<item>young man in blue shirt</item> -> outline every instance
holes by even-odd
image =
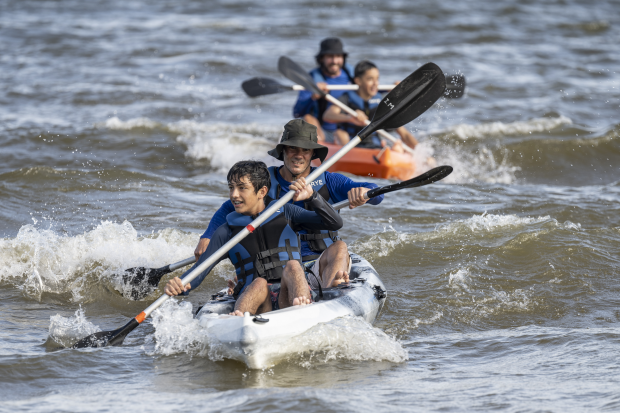
[[[341,217],[302,177],[288,187],[295,192],[293,201],[305,203],[306,208],[291,204],[285,204],[248,235],[229,250],[227,255],[223,256],[185,286],[179,277],[172,278],[165,286],[165,293],[171,296],[188,293],[199,285],[220,260],[229,259],[235,267],[238,282],[233,291],[236,301],[233,315],[242,316],[246,312],[257,314],[297,305],[310,304],[310,292],[301,263],[301,254],[297,231],[302,230],[338,230],[343,226]],[[217,228],[206,251],[194,267],[212,255],[266,210],[268,204],[276,201],[267,197],[271,184],[270,173],[264,163],[259,161],[243,161],[235,163],[227,175],[230,201],[235,210],[227,215],[225,223]]]
[[[317,128],[298,118],[287,123],[280,143],[269,154],[284,162],[283,166],[269,168],[272,184],[268,195],[275,200],[287,193],[292,182],[308,176],[313,169],[310,165],[311,160],[316,158],[323,162],[329,149],[317,143]],[[318,288],[318,283],[327,288],[347,280],[351,262],[346,245],[334,231],[300,231],[302,261],[314,276],[309,275],[308,280],[313,289]],[[356,182],[340,174],[326,172],[312,183],[314,189],[330,204],[349,199],[351,209],[366,203],[377,205],[383,200],[383,195],[366,200],[364,194],[378,185],[366,182]],[[215,230],[224,223],[226,215],[234,210],[232,203],[227,200],[213,216],[195,251],[197,259],[205,251]],[[295,203],[303,207],[303,203]]]
[[[337,98],[341,96],[344,91],[329,91],[326,85],[347,85],[353,83],[353,68],[346,63],[347,54],[344,50],[343,45],[341,40],[337,38],[326,38],[321,42],[319,53],[315,56],[318,67],[309,72],[319,88]],[[324,113],[328,106],[327,101],[319,95],[313,94],[309,91],[301,91],[295,104],[292,115],[296,118],[301,118],[307,122],[317,127],[318,140],[330,143],[334,143],[333,133],[336,129],[335,124],[325,123],[322,118]]]

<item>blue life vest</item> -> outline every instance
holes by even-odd
[[[320,98],[315,103],[315,115],[324,129],[332,131],[336,129],[336,124],[328,123],[323,122],[323,116],[328,106],[326,98]],[[330,78],[326,78],[323,74],[320,68],[315,68],[310,73],[315,82],[315,83],[322,82],[329,84],[343,84],[340,82],[335,82]],[[345,63],[341,70],[342,70],[348,79],[348,84],[353,84],[353,76],[354,70],[352,66],[346,63]],[[337,98],[344,92],[340,91],[333,91],[329,93],[334,97]]]
[[[307,242],[310,249],[318,254],[309,255],[303,257],[303,261],[310,261],[318,258],[323,251],[336,241],[340,239],[337,231],[319,230],[300,230],[299,235],[301,242]],[[271,202],[280,198],[281,187],[276,175],[279,167],[273,166],[268,168],[270,174],[271,186],[269,191],[265,199],[266,204]],[[322,173],[316,180],[311,183],[313,189],[317,192],[331,205],[335,203],[331,198],[326,183],[325,173]],[[294,203],[302,208],[306,208],[304,201]]]
[[[341,96],[340,100],[344,102],[348,106],[355,110],[360,110],[364,112],[369,119],[372,119],[382,98],[380,93],[378,93],[366,102],[356,91],[347,91],[343,94],[344,100]],[[348,123],[338,124],[338,128],[346,131],[352,139],[354,137],[363,129],[363,127]],[[381,147],[381,139],[374,132],[370,137],[361,142],[357,147]]]
[[[279,282],[282,276],[283,270],[289,260],[301,261],[300,243],[296,232],[290,227],[282,207],[249,235],[238,243],[228,252],[228,256],[235,268],[238,281],[233,294],[236,298],[253,279],[257,277],[265,278],[268,282]],[[236,235],[254,220],[251,216],[243,215],[233,211],[226,218],[228,224],[232,231],[232,236]]]

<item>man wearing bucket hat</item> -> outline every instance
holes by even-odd
[[[287,193],[292,182],[298,179],[307,177],[314,168],[310,166],[311,159],[318,159],[323,162],[329,150],[317,142],[317,127],[299,119],[295,119],[286,124],[280,141],[276,147],[267,153],[282,162],[282,166],[270,167],[271,186],[266,198],[267,205],[272,199],[278,199]],[[320,281],[321,286],[328,287],[347,280],[351,262],[346,244],[341,240],[335,231],[305,231],[300,231],[302,261],[310,274],[308,280],[311,287],[316,290]],[[376,184],[365,182],[356,182],[338,173],[325,172],[311,183],[314,190],[331,204],[349,199],[351,209],[366,203],[377,205],[383,200],[383,195],[366,200],[363,195],[371,189],[376,188]],[[206,249],[215,230],[226,221],[226,216],[235,210],[230,201],[226,201],[213,216],[195,251],[197,260]],[[308,208],[303,202],[297,202],[296,205]]]
[[[347,54],[344,50],[342,41],[338,38],[325,38],[320,44],[320,52],[315,56],[318,67],[309,72],[309,73],[320,88],[329,93],[336,98],[340,97],[345,91],[333,91],[329,92],[326,85],[345,85],[353,83],[353,68],[346,63]],[[333,134],[336,129],[336,124],[322,122],[322,117],[328,105],[326,100],[318,95],[314,95],[308,91],[301,91],[293,110],[293,117],[300,118],[317,127],[318,139],[329,143],[334,143]]]

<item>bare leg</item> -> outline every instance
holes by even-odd
[[[311,300],[310,291],[306,280],[304,271],[298,261],[289,261],[284,270],[281,282],[281,287],[278,301],[280,308],[286,308],[292,306],[310,304]]]
[[[337,129],[334,133],[335,143],[345,146],[350,140],[350,136],[346,131],[339,129]]]
[[[346,243],[340,240],[335,242],[326,249],[321,256],[319,263],[319,269],[322,287],[333,287],[343,282],[348,282],[349,278],[347,270],[349,265],[349,255]]]
[[[260,314],[266,312],[271,311],[272,307],[266,279],[259,278],[254,280],[249,284],[236,302],[234,310],[235,311],[229,315],[243,316],[246,311],[252,314]]]
[[[317,127],[317,137],[319,141],[325,141],[325,135],[318,119],[312,115],[308,114],[304,115],[303,120]]]

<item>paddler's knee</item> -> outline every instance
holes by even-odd
[[[333,242],[333,244],[328,247],[327,251],[335,253],[348,253],[348,249],[346,244],[345,242],[341,240],[336,240],[338,241]]]
[[[288,261],[285,267],[285,272],[288,273],[292,273],[296,272],[303,271],[301,264],[297,261],[293,260],[289,260],[291,261]]]

